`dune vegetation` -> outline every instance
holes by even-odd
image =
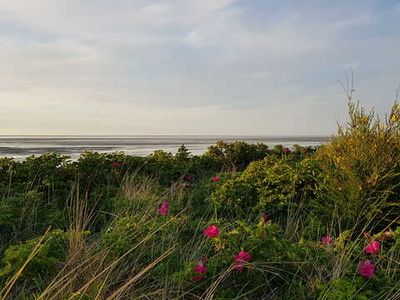
[[[18,161],[8,158],[0,158],[0,299],[394,299],[400,299],[400,106],[396,103],[385,117],[381,117],[349,101],[349,122],[340,127],[329,143],[316,148],[294,146],[289,149],[278,145],[272,149],[263,144],[229,143],[219,142],[202,155],[194,157],[182,145],[176,154],[157,151],[147,157],[134,157],[121,153],[105,154],[86,152],[76,161],[53,153]]]

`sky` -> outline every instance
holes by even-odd
[[[400,84],[400,1],[380,0],[329,1],[233,0],[81,0],[0,0],[0,134],[93,134],[122,135],[155,134],[260,135],[330,135],[336,132],[337,122],[345,122],[347,101],[341,85],[349,72],[353,69],[355,81],[355,99],[368,109],[374,107],[380,114],[389,110]]]

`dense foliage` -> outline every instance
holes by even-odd
[[[18,161],[8,158],[0,158],[0,299],[186,299],[400,299],[400,243],[399,210],[400,112],[397,103],[384,122],[372,113],[368,113],[350,102],[350,120],[329,143],[316,149],[294,146],[290,149],[279,146],[270,149],[264,144],[231,143],[219,142],[202,155],[194,157],[182,144],[176,155],[159,150],[147,157],[134,157],[121,153],[105,154],[86,152],[76,161],[53,153]]]

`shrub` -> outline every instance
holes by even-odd
[[[307,205],[311,200],[315,198],[318,191],[318,183],[322,177],[318,163],[312,159],[305,159],[299,162],[284,158],[280,159],[272,157],[268,157],[261,161],[251,163],[244,172],[225,182],[212,194],[211,201],[220,212],[224,214],[228,214],[235,217],[245,217],[248,213],[258,216],[264,212],[268,212],[272,214],[276,217],[283,216],[290,206],[300,206]]]
[[[65,261],[66,253],[65,251],[68,238],[66,233],[60,230],[54,230],[49,233],[42,244],[41,244],[37,253],[32,259],[24,270],[20,277],[25,278],[29,278],[30,280],[39,282],[39,279],[47,278],[55,274],[62,261]],[[40,238],[35,238],[18,245],[10,246],[5,252],[4,256],[1,261],[0,277],[9,277],[15,274],[17,270],[19,270],[31,254],[38,243]]]
[[[3,237],[9,240],[13,238],[22,239],[29,238],[42,232],[50,225],[60,228],[66,225],[66,219],[62,211],[55,203],[47,202],[42,193],[31,191],[6,198],[0,201],[0,232]]]
[[[260,160],[269,155],[268,147],[264,144],[250,144],[243,142],[238,141],[233,143],[227,143],[220,141],[214,146],[210,146],[205,154],[207,156],[215,157],[223,161],[226,168],[237,170],[243,170],[247,165],[253,161]]]
[[[370,227],[380,223],[376,230],[380,230],[397,219],[400,214],[398,202],[400,174],[400,106],[396,103],[384,123],[373,111],[367,112],[357,104],[349,102],[349,123],[345,126],[339,128],[338,135],[332,139],[331,143],[323,146],[317,151],[317,156],[328,179],[326,186],[327,204],[332,210],[337,209],[342,221],[342,226],[349,228],[356,226],[361,230],[364,226]]]

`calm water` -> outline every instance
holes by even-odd
[[[289,137],[245,136],[167,136],[162,136],[0,136],[0,156],[13,157],[17,159],[21,159],[30,155],[39,155],[48,152],[55,152],[77,158],[82,152],[89,150],[101,152],[107,152],[122,151],[128,154],[140,156],[144,156],[151,153],[155,150],[160,149],[174,153],[181,144],[185,144],[192,154],[201,154],[211,145],[220,140],[228,142],[239,141],[244,141],[250,143],[264,143],[271,147],[277,144],[281,144],[288,147],[297,144],[304,146],[316,146],[326,142],[330,139],[326,137],[307,136]]]

